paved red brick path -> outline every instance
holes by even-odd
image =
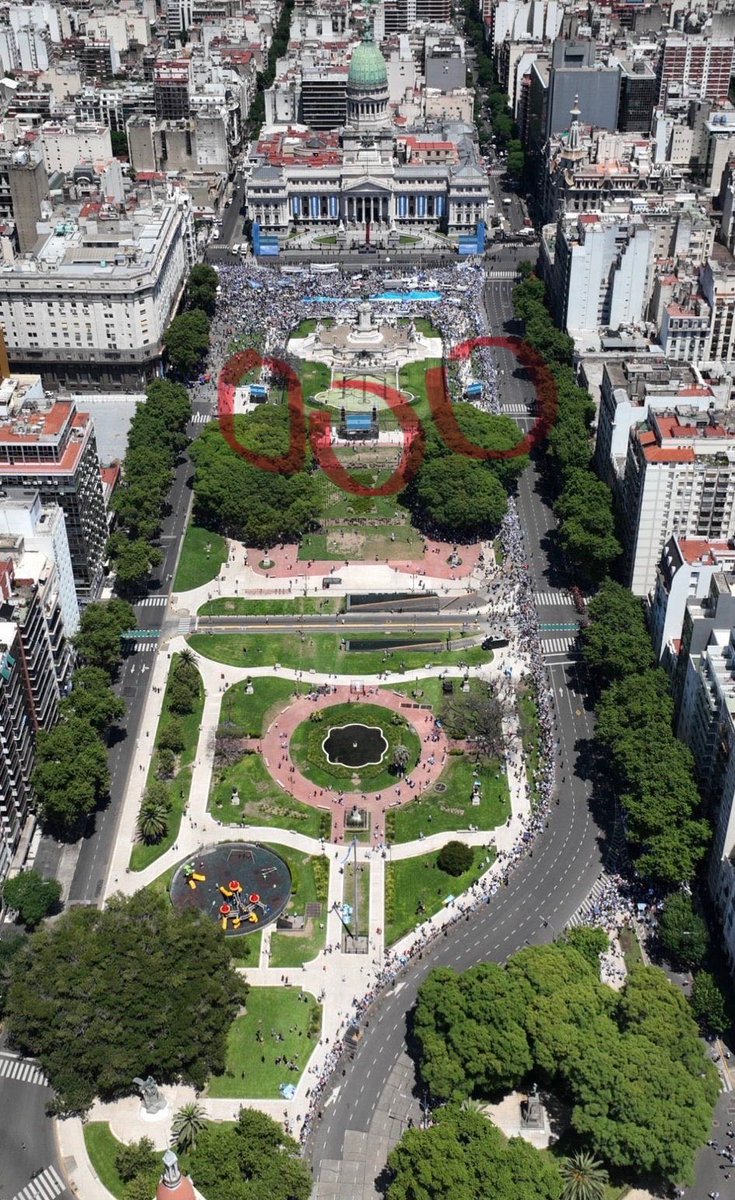
[[[384,814],[388,808],[407,803],[419,796],[437,781],[445,766],[448,748],[446,736],[435,725],[432,709],[413,707],[409,697],[379,689],[366,689],[357,693],[345,685],[313,700],[305,696],[297,698],[275,718],[262,739],[262,751],[265,763],[274,779],[297,800],[332,812],[332,842],[345,841],[345,815],[356,805],[370,812],[373,843],[384,840]],[[381,792],[345,792],[340,803],[338,790],[331,791],[317,787],[301,773],[290,757],[290,739],[295,729],[315,711],[350,701],[357,704],[364,702],[384,706],[387,710],[399,712],[413,727],[421,742],[420,760],[404,780]]]
[[[453,549],[451,544],[424,538],[425,552],[419,559],[388,561],[387,565],[398,574],[414,574],[446,579],[459,579],[470,575],[476,566],[481,552],[481,544],[458,546],[458,554],[462,561],[458,567],[452,567],[448,561]],[[270,578],[292,578],[299,575],[325,576],[331,573],[339,574],[340,569],[346,566],[370,566],[369,560],[298,560],[298,544],[287,544],[278,546],[270,550],[268,556],[274,565],[266,570],[259,565],[264,559],[264,552],[256,548],[248,548],[248,564],[255,572]]]

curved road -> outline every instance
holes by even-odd
[[[525,945],[552,940],[584,902],[601,872],[604,835],[593,816],[584,757],[585,746],[593,732],[593,720],[576,661],[549,665],[549,675],[554,694],[558,744],[558,806],[552,806],[549,824],[536,841],[532,851],[509,876],[507,885],[424,951],[397,985],[378,1000],[354,1057],[341,1065],[324,1100],[308,1150],[314,1165],[317,1200],[366,1200],[378,1195],[374,1181],[384,1164],[387,1151],[399,1138],[409,1119],[420,1120],[420,1105],[406,1045],[406,1016],[428,971],[437,966],[450,966],[460,970],[483,960],[502,961]],[[568,583],[554,557],[550,534],[554,526],[553,514],[539,492],[539,478],[533,465],[521,480],[518,500],[534,590],[556,589]],[[500,284],[487,288],[486,305],[491,333],[506,331],[512,315],[511,285]],[[515,363],[510,354],[500,352],[503,405],[514,411],[529,399],[528,385],[513,374]]]

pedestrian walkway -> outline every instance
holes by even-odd
[[[551,656],[570,653],[576,649],[577,639],[577,634],[565,637],[563,636],[551,638],[541,638],[541,645],[542,653],[546,656]]]
[[[138,639],[131,643],[127,643],[128,649],[138,652],[156,651],[158,648],[159,643],[157,638],[150,639]]]
[[[12,1079],[17,1082],[22,1082],[47,1087],[48,1081],[44,1073],[35,1061],[27,1059],[5,1052],[0,1052],[0,1077]]]
[[[534,593],[534,603],[538,606],[564,606],[572,603],[572,598],[570,592],[563,590],[556,591],[542,591]]]
[[[66,1187],[52,1164],[43,1170],[12,1198],[15,1200],[52,1200],[66,1191]]]
[[[144,607],[163,606],[167,604],[168,600],[168,595],[156,595],[147,597],[135,603],[134,607]]]
[[[213,418],[210,414],[199,412],[195,412],[191,418],[191,424],[203,424],[212,420]]]
[[[509,404],[503,404],[500,409],[500,415],[523,416],[528,416],[532,414],[533,406],[529,404],[511,403]]]

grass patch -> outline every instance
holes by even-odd
[[[173,587],[176,592],[187,591],[205,584],[216,578],[222,565],[227,561],[228,552],[226,539],[220,535],[191,524],[186,529]]]
[[[527,756],[527,767],[526,771],[529,787],[531,805],[532,809],[536,808],[540,802],[539,779],[540,755],[540,730],[536,698],[534,693],[530,690],[519,692],[518,701],[519,721],[523,745]]]
[[[345,867],[343,897],[343,902],[349,904],[353,910],[351,919],[344,918],[355,936],[368,936],[370,919],[369,914],[370,868],[368,863],[357,863],[357,887],[358,913],[356,922],[354,912],[355,888],[355,864],[351,862]]]
[[[440,870],[436,864],[437,852],[393,863],[386,870],[385,898],[386,944],[391,945],[442,908],[444,899],[449,895],[460,896],[488,869],[495,857],[494,852],[477,847],[473,864],[469,871],[458,877],[451,876]]]
[[[329,875],[329,862],[325,856],[310,856],[282,846],[272,846],[274,850],[288,863],[292,877],[292,891],[286,912],[303,915],[308,904],[318,902],[322,905],[321,917],[311,920],[304,933],[272,932],[269,966],[282,968],[300,966],[316,957],[323,948],[326,940],[327,906]]]
[[[319,787],[331,789],[380,791],[401,782],[401,776],[392,767],[395,748],[400,744],[404,744],[409,753],[407,775],[414,768],[420,756],[421,745],[417,735],[404,719],[383,706],[358,703],[334,704],[323,711],[323,720],[317,722],[306,719],[295,730],[290,743],[291,757],[303,774]],[[379,727],[388,745],[382,762],[356,768],[329,762],[322,745],[331,728],[353,723]],[[353,782],[356,776],[360,782]]]
[[[337,524],[330,525],[327,531],[305,535],[299,547],[298,559],[313,561],[381,561],[421,557],[423,553],[423,538],[419,531],[407,524],[385,525],[372,525],[367,521],[361,525]]]
[[[288,615],[334,613],[342,612],[344,605],[344,599],[336,598],[297,597],[293,599],[249,600],[239,597],[217,598],[206,602],[198,609],[198,614],[203,616],[228,615]]]
[[[442,360],[432,358],[406,364],[399,369],[399,386],[401,390],[411,393],[413,400],[413,407],[422,421],[430,419],[430,412],[426,387],[426,373],[433,368],[442,366]]]
[[[232,952],[232,965],[237,968],[257,968],[259,964],[263,930],[259,929],[237,938],[231,938],[228,943]]]
[[[293,367],[302,387],[304,403],[311,403],[315,396],[321,392],[329,389],[331,381],[331,371],[327,364],[294,358]]]
[[[251,682],[252,694],[247,694],[248,683],[244,680],[233,685],[225,692],[221,706],[219,732],[228,736],[239,738],[262,736],[270,723],[269,714],[285,706],[294,695],[307,690],[294,682],[273,677],[256,677]]]
[[[228,665],[253,666],[280,664],[294,669],[362,675],[435,666],[438,670],[459,664],[478,665],[492,661],[492,654],[477,645],[448,651],[444,648],[446,633],[437,646],[423,646],[419,637],[406,636],[403,649],[395,650],[391,644],[396,638],[387,639],[381,635],[361,637],[361,642],[370,648],[363,650],[349,650],[342,647],[343,637],[338,634],[308,634],[298,637],[274,634],[218,634],[202,633],[190,635],[188,641],[192,649],[203,656]],[[411,649],[412,642],[419,648]]]
[[[420,835],[469,828],[470,824],[482,830],[493,829],[504,822],[510,813],[510,799],[506,773],[498,762],[477,767],[468,755],[450,756],[438,783],[446,786],[446,791],[438,792],[433,788],[405,806],[390,810],[386,817],[386,835],[391,842],[400,843],[416,840]],[[482,800],[479,807],[473,807],[471,800],[474,778],[480,779]]]
[[[160,842],[153,844],[138,842],[131,848],[130,867],[133,871],[142,871],[167,851],[177,839],[181,821],[190,793],[193,763],[195,758],[204,704],[204,688],[200,678],[197,701],[191,713],[178,716],[170,711],[169,702],[172,674],[179,656],[175,654],[172,658],[164,701],[154,742],[153,753],[147,779],[148,784],[156,777],[157,749],[163,732],[175,718],[180,723],[185,744],[177,759],[177,769],[173,779],[167,782],[172,803],[168,818],[168,832]]]
[[[239,825],[260,825],[293,830],[315,838],[321,836],[328,838],[331,832],[331,814],[295,800],[274,782],[259,754],[245,754],[236,764],[214,773],[209,803],[210,812],[224,824]],[[239,806],[232,803],[232,788],[237,788],[240,800]]]
[[[493,540],[493,549],[495,562],[498,566],[502,566],[505,560],[505,554],[501,539],[498,537]]]
[[[225,1073],[210,1077],[206,1093],[211,1097],[257,1098],[278,1098],[280,1084],[297,1084],[321,1031],[321,1007],[313,996],[293,988],[275,987],[250,987],[246,1003],[246,1013],[233,1021],[228,1034]],[[288,1063],[295,1063],[297,1070],[289,1069]]]
[[[125,1184],[119,1174],[115,1165],[115,1157],[123,1145],[112,1133],[109,1124],[105,1122],[96,1121],[83,1124],[85,1146],[93,1168],[100,1181],[109,1192],[120,1200],[125,1200]]]
[[[619,937],[619,941],[624,958],[627,972],[630,972],[634,967],[646,965],[638,939],[634,929],[628,927],[624,927],[620,930]]]
[[[316,329],[318,322],[316,318],[305,318],[299,324],[291,333],[290,336],[296,338],[304,338],[313,333]],[[335,323],[335,319],[331,317],[321,318],[321,324],[323,328],[329,328],[333,327]]]

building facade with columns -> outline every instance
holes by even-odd
[[[400,130],[391,122],[387,65],[369,30],[352,54],[347,81],[346,125],[339,133],[319,132],[299,127],[273,133],[260,140],[246,187],[247,215],[269,233],[322,227],[366,230],[367,226],[436,229],[452,232],[467,232],[488,219],[489,184],[478,158],[473,125],[448,121],[430,132]]]

